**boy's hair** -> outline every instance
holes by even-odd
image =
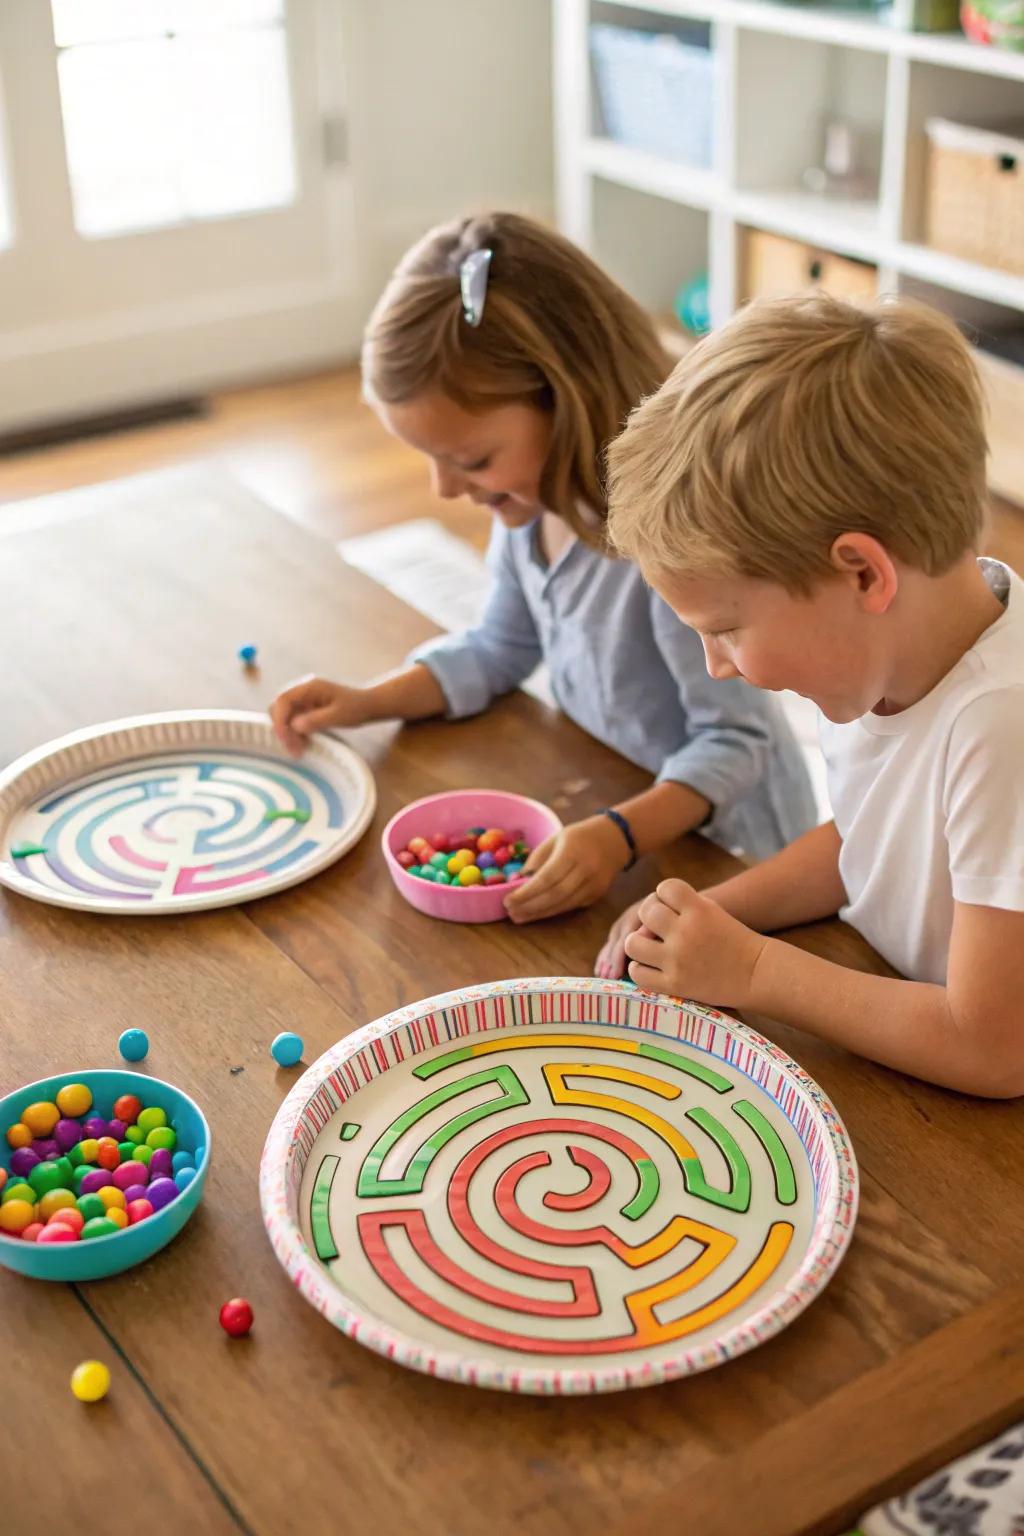
[[[931,575],[940,574],[979,542],[985,515],[985,434],[980,383],[967,345],[951,321],[930,308],[896,299],[860,307],[820,294],[751,304],[684,358],[658,392],[639,406],[608,453],[609,539],[620,552],[645,568],[703,575],[738,574],[770,580],[802,594],[833,571],[828,557],[835,538],[848,531],[869,532],[896,558]]]
[[[543,506],[561,515],[582,539],[603,546],[606,503],[602,474],[604,447],[621,429],[631,407],[662,384],[672,364],[648,315],[581,250],[537,222],[513,213],[495,212],[444,224],[431,231],[404,256],[376,305],[365,332],[362,351],[363,388],[370,402],[399,403],[436,389],[469,411],[480,412],[511,402],[529,403],[552,414],[551,449],[540,481]],[[463,319],[459,275],[464,257],[485,247],[493,251],[482,322],[475,328]]]

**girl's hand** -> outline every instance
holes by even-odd
[[[619,830],[605,816],[595,816],[562,829],[537,847],[527,861],[522,874],[531,876],[528,883],[509,894],[505,904],[508,915],[514,922],[521,923],[551,916],[592,903],[603,896],[628,861],[629,851]]]
[[[638,915],[641,926],[625,937],[624,946],[629,959],[629,977],[641,988],[694,1000],[712,1006],[728,1003],[737,1007],[749,1007],[754,973],[765,947],[773,941],[751,930],[682,880],[672,879],[661,882],[656,891],[641,902]]]
[[[643,926],[638,912],[642,904],[639,900],[626,908],[613,923],[595,962],[594,972],[596,976],[609,979],[620,979],[626,975],[627,958],[625,943],[626,937]]]
[[[366,723],[371,717],[367,690],[335,683],[319,677],[310,676],[286,688],[273,700],[269,712],[274,731],[281,743],[291,755],[298,756],[304,751],[313,732],[334,727],[351,727]]]

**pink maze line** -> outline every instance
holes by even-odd
[[[112,834],[109,839],[109,845],[113,851],[126,861],[138,867],[157,872],[164,872],[167,868],[167,863],[148,859],[135,851],[128,843],[123,834]]]
[[[203,881],[197,878],[216,869],[216,864],[181,868],[176,878],[173,895],[191,895],[194,891],[203,894],[232,888],[254,882],[267,876],[268,872],[264,867],[210,881]]]
[[[268,872],[262,868],[204,882],[197,878],[215,870],[216,865],[182,867],[176,876],[173,895],[188,895],[194,892],[209,893],[247,884],[265,877]],[[113,834],[109,840],[111,849],[129,863],[148,870],[162,873],[168,869],[167,863],[149,859],[136,852],[121,834]]]

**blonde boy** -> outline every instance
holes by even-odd
[[[725,1000],[790,1022],[898,1069],[973,1093],[1006,1098],[1024,1093],[1024,582],[1004,565],[977,557],[985,506],[985,441],[979,385],[967,346],[952,324],[933,311],[893,300],[864,309],[819,296],[749,306],[684,360],[658,392],[636,409],[609,454],[609,536],[683,619],[702,635],[709,674],[802,693],[819,705],[834,821],[805,835],[778,855],[699,895],[681,880],[667,881],[614,926],[597,967],[609,975],[629,957],[629,974],[641,986],[710,1002]],[[907,980],[856,973],[763,935],[841,911]]]

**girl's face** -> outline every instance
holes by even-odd
[[[467,496],[476,504],[485,506],[509,528],[523,527],[541,514],[540,484],[550,445],[551,415],[532,405],[517,403],[498,405],[484,412],[470,413],[440,392],[429,392],[404,403],[375,405],[378,416],[389,433],[430,459],[434,488],[439,498],[450,499]]]

